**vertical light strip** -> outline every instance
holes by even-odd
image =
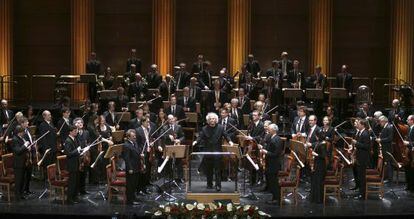
[[[13,45],[12,30],[12,10],[13,0],[0,0],[0,75],[3,76],[12,74],[13,55],[12,52]],[[10,99],[13,97],[11,88],[10,84],[5,83],[1,86],[5,95],[1,98]]]
[[[333,1],[329,0],[310,0],[309,13],[309,23],[310,33],[309,37],[310,43],[309,42],[310,48],[309,72],[312,73],[316,65],[321,65],[324,73],[328,75],[330,73],[331,69],[332,39],[332,27],[333,5]]]
[[[93,46],[94,20],[94,0],[71,0],[71,27],[72,29],[71,34],[72,34],[71,41],[71,58],[72,74],[78,75],[86,73],[86,63],[92,50]],[[86,86],[81,86],[80,88],[77,86],[78,89],[72,89],[72,96],[75,101],[83,101],[86,97]]]
[[[251,0],[228,0],[228,52],[228,60],[229,72],[233,75],[236,71],[240,71],[243,63],[247,58],[250,48],[250,36],[251,4]]]
[[[175,0],[153,0],[153,21],[152,19],[153,27],[153,62],[158,65],[160,73],[165,76],[168,73],[172,73],[173,62],[174,58],[175,27]]]
[[[413,54],[414,20],[413,16],[414,6],[414,1],[410,0],[394,0],[390,2],[392,3],[391,28],[391,66],[390,77],[405,81],[409,83],[413,83],[413,62]]]

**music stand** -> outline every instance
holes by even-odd
[[[303,142],[291,139],[290,142],[291,142],[290,147],[291,151],[292,149],[296,154],[300,155],[303,160],[303,157],[306,157],[306,151],[305,146]]]
[[[392,164],[396,167],[397,169],[397,186],[398,184],[398,176],[399,170],[402,166],[395,158],[392,154],[393,153],[391,153],[387,151],[388,152],[386,152],[391,159]],[[391,189],[387,192],[385,193],[389,193],[393,194],[398,200],[400,198],[393,189],[391,186]],[[391,165],[391,164],[387,164],[387,165]],[[385,168],[384,166],[383,168]]]
[[[348,94],[346,89],[344,88],[330,88],[330,97],[333,99],[346,99],[348,98]]]
[[[141,104],[138,102],[129,102],[128,104],[128,108],[130,112],[134,112],[138,109],[139,105],[143,104],[141,102]]]
[[[228,178],[230,175],[231,167],[230,163],[230,159],[234,158],[237,158],[235,159],[240,160],[242,156],[241,148],[237,145],[239,144],[234,144],[233,146],[229,145],[222,145],[222,148],[223,152],[227,152],[234,153],[235,157],[234,156],[230,156],[230,158],[228,161]],[[236,186],[235,191],[239,190],[238,189]],[[237,173],[236,176],[235,180],[237,181]],[[229,181],[231,181],[229,177],[228,180]],[[237,186],[237,183],[236,184]]]
[[[93,73],[84,73],[86,74],[81,74],[80,77],[80,83],[96,83],[97,81],[97,75]]]
[[[302,89],[296,88],[282,88],[283,96],[286,101],[284,102],[289,103],[290,103],[289,100],[294,100],[301,99],[303,95],[303,93]]]
[[[115,112],[115,118],[119,119],[119,122],[129,122],[131,119],[131,113],[127,112]]]
[[[125,132],[124,130],[118,130],[113,132],[112,133],[112,137],[114,142],[117,143],[121,143],[123,140]]]
[[[100,99],[105,100],[111,100],[116,98],[117,96],[117,91],[115,90],[103,90],[99,92],[100,98]]]
[[[309,88],[307,89],[306,90],[305,95],[307,99],[319,100],[323,99],[323,93],[322,89],[316,88]]]
[[[187,146],[185,145],[166,145],[163,151],[164,152],[163,154],[165,158],[167,161],[163,161],[168,163],[168,158],[172,158],[171,167],[171,172],[170,176],[171,176],[170,180],[159,186],[159,190],[161,194],[160,194],[154,199],[157,200],[164,195],[166,195],[171,198],[171,199],[176,200],[177,198],[170,194],[171,192],[171,185],[173,185],[182,190],[175,180],[176,171],[175,168],[175,164],[176,158],[185,158],[186,156],[186,152]],[[164,185],[168,185],[170,193],[167,192],[163,189]]]

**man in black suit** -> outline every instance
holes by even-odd
[[[341,72],[337,74],[336,79],[336,87],[339,88],[345,88],[347,92],[347,98],[343,100],[338,101],[337,107],[338,111],[338,115],[346,115],[347,111],[348,104],[350,100],[352,94],[353,86],[352,81],[353,83],[352,74],[348,72],[348,66],[346,65],[342,65],[341,70]]]
[[[404,145],[407,146],[407,147],[410,152],[409,156],[408,154],[409,160],[409,164],[404,166],[407,184],[405,189],[411,192],[414,192],[414,168],[410,165],[413,161],[412,152],[414,148],[414,115],[409,115],[407,119],[407,123],[409,127],[408,136],[407,135],[408,139],[404,141]]]
[[[278,126],[275,124],[270,124],[268,128],[270,139],[267,144],[263,147],[264,146],[259,145],[259,150],[266,155],[266,171],[265,171],[267,183],[269,189],[272,194],[272,200],[267,203],[271,204],[275,204],[281,201],[280,198],[280,189],[278,176],[278,172],[281,168],[281,162],[283,158],[284,150],[281,138],[277,134],[278,130]]]
[[[127,106],[129,101],[129,97],[126,95],[125,94],[125,89],[122,87],[118,87],[117,90],[117,96],[114,101],[115,103],[116,109],[114,109],[118,112],[123,111],[127,109]]]
[[[162,75],[161,77],[159,70],[158,72],[158,67],[156,64],[152,64],[150,68],[150,72],[146,75],[146,80],[148,84],[148,88],[151,89],[159,88],[158,87],[162,81]]]
[[[213,74],[210,69],[210,67],[211,63],[209,61],[205,61],[204,63],[203,61],[203,69],[199,74],[199,86],[204,90],[208,90],[213,88],[213,84],[212,79]]]
[[[179,69],[175,72],[174,77],[177,84],[176,83],[176,88],[178,89],[182,89],[187,86],[189,85],[190,79],[190,73],[187,72],[186,68],[186,64],[184,63],[180,63],[179,65]]]
[[[7,129],[7,127],[12,119],[14,118],[14,113],[10,110],[8,108],[8,104],[7,100],[3,99],[1,101],[1,107],[0,120],[0,124],[2,128],[3,132]]]
[[[136,133],[134,129],[129,129],[126,133],[127,140],[125,141],[123,146],[122,157],[125,161],[126,181],[126,188],[127,204],[139,204],[135,200],[135,192],[139,185],[139,181],[140,177],[144,177],[140,171],[141,167],[141,158],[145,156],[142,152],[142,146],[138,145],[136,141]]]
[[[293,69],[288,72],[288,83],[291,88],[299,88],[301,89],[304,82],[304,76],[305,74],[303,70],[299,69],[299,64],[301,63],[297,60],[294,60],[293,63]]]
[[[46,156],[42,164],[45,168],[50,164],[54,163],[56,159],[57,147],[57,135],[56,133],[57,131],[52,122],[52,119],[50,111],[46,110],[42,112],[42,114],[44,121],[40,124],[38,129],[39,133],[38,136],[42,136],[44,134],[49,131],[49,132],[45,137],[38,141],[39,147],[38,146],[39,153],[43,156],[41,157]],[[51,149],[49,153],[45,155],[44,155],[47,149]]]
[[[317,133],[318,133],[322,130],[321,129],[318,125],[317,127],[317,117],[314,115],[310,115],[308,120],[309,124],[308,132],[306,138],[306,146],[314,148],[318,142]]]
[[[232,141],[235,141],[236,135],[236,129],[233,127],[237,127],[237,122],[233,118],[229,116],[229,113],[227,109],[225,108],[221,108],[220,111],[220,115],[219,124],[221,124],[228,135]]]
[[[237,125],[236,127],[239,129],[244,129],[244,121],[243,114],[242,110],[238,107],[239,105],[239,101],[237,98],[233,98],[231,101],[230,116],[230,117],[234,119]]]
[[[141,120],[143,116],[143,109],[141,108],[139,108],[135,110],[135,118],[131,119],[129,123],[129,129],[134,129],[134,130],[139,127],[141,126]]]
[[[194,147],[198,142],[204,151],[209,152],[222,152],[222,138],[224,138],[228,141],[231,146],[233,146],[233,143],[222,125],[218,124],[218,118],[217,114],[213,113],[207,113],[206,119],[208,124],[202,128],[196,141],[192,142]],[[207,188],[212,190],[213,186],[213,173],[215,176],[215,183],[216,191],[221,191],[221,173],[222,157],[219,156],[205,155],[203,159],[204,164],[207,177]]]
[[[170,103],[169,107],[166,107],[164,111],[168,115],[170,114],[177,118],[179,120],[184,119],[185,117],[185,113],[183,107],[181,105],[177,105],[177,100],[175,95],[172,95],[170,99]]]
[[[257,60],[254,59],[254,55],[253,54],[249,54],[247,63],[245,63],[246,68],[249,73],[252,74],[253,77],[258,78],[259,76],[258,74],[261,70],[260,66]]]
[[[86,73],[92,73],[97,75],[98,76],[102,74],[102,69],[101,62],[98,60],[97,59],[95,51],[90,54],[90,59],[87,61],[86,66]],[[90,82],[89,84],[88,82],[89,97],[92,102],[95,102],[97,95],[97,87],[95,82]]]
[[[209,100],[210,104],[210,111],[214,111],[214,112],[218,113],[219,109],[221,108],[223,104],[228,102],[227,98],[227,94],[221,90],[220,84],[219,80],[215,80],[214,83],[214,90],[210,92]]]
[[[243,88],[239,88],[238,93],[238,103],[240,107],[239,107],[242,111],[243,114],[250,114],[251,110],[250,98],[245,95],[245,89]]]
[[[266,72],[266,76],[267,78],[271,77],[276,78],[277,75],[282,75],[281,68],[280,70],[279,66],[280,68],[279,63],[277,60],[273,60],[272,63],[272,67],[267,70]]]
[[[84,123],[82,119],[83,118],[75,118],[73,122],[74,125],[77,129],[78,134],[77,132],[76,138],[78,142],[82,149],[86,147],[90,142],[90,136],[88,130],[84,130]],[[86,163],[83,167],[79,172],[79,193],[82,195],[89,194],[86,190],[86,178],[88,172],[91,180],[89,181],[92,181],[91,175],[92,170],[88,164]],[[88,158],[91,159],[91,157]]]
[[[163,79],[161,85],[160,83],[158,88],[160,93],[160,94],[163,101],[168,101],[168,98],[173,94],[175,94],[176,90],[176,86],[174,82],[169,74],[167,74],[164,81]]]
[[[306,107],[304,106],[299,106],[297,110],[297,115],[294,119],[292,123],[291,132],[292,138],[301,137],[299,136],[306,137],[306,134],[309,128],[309,123],[308,119],[306,115]]]
[[[183,96],[179,97],[177,101],[177,104],[183,107],[183,110],[186,112],[195,112],[196,110],[196,100],[192,97],[190,95],[190,91],[189,87],[184,87],[183,90]]]
[[[197,62],[193,63],[192,69],[191,71],[192,75],[191,75],[192,77],[194,73],[199,73],[203,71],[203,68],[204,58],[203,54],[199,54],[197,57]]]
[[[373,113],[368,103],[362,103],[360,109],[359,107],[357,114],[356,112],[356,117],[358,118],[362,118],[364,119],[368,117],[372,117],[373,115]]]
[[[15,131],[15,135],[13,138],[13,145],[12,149],[13,149],[14,162],[13,169],[14,167],[15,185],[15,200],[18,201],[21,199],[26,199],[23,195],[24,186],[24,182],[25,172],[29,164],[30,142],[24,139],[24,128],[17,124]]]
[[[327,82],[326,77],[322,72],[322,67],[318,65],[318,66],[315,67],[315,73],[310,76],[309,81],[308,87],[311,88],[321,88],[324,92],[327,86]]]
[[[404,111],[400,106],[400,101],[398,99],[394,99],[392,102],[392,107],[389,112],[388,115],[388,120],[391,121],[403,121],[405,118]]]
[[[26,166],[24,179],[24,183],[23,190],[25,195],[29,195],[34,193],[30,191],[30,183],[32,175],[33,162],[35,161],[36,152],[36,148],[35,147],[31,147],[27,153],[31,153],[31,162],[27,162],[29,165]],[[33,137],[30,133],[28,127],[29,127],[29,123],[28,118],[24,117],[19,120],[19,122],[20,126],[24,129],[24,133],[23,138],[31,144],[35,141]]]
[[[191,77],[190,81],[189,90],[189,96],[196,100],[196,102],[201,102],[199,101],[201,97],[201,89],[198,85],[197,87],[197,78],[195,77]]]
[[[380,133],[380,134],[376,140],[376,142],[381,143],[382,147],[382,153],[384,157],[384,165],[386,165],[386,172],[385,176],[386,180],[383,183],[392,182],[393,176],[392,158],[389,156],[387,152],[392,153],[392,145],[394,133],[394,129],[392,125],[389,122],[387,117],[383,116],[379,117],[379,121],[382,127],[383,127]]]
[[[184,133],[182,128],[181,125],[177,124],[176,122],[176,118],[172,115],[168,115],[167,120],[168,118],[168,124],[167,124],[161,129],[160,133],[165,133],[165,134],[162,138],[162,148],[160,145],[158,149],[161,153],[164,150],[166,145],[168,145],[181,144],[185,139]],[[176,172],[177,170],[176,174],[169,175],[175,177],[175,181],[182,183],[183,181],[183,168],[182,159],[176,159],[175,161]],[[167,164],[166,163],[168,172],[173,173],[175,170],[171,170],[171,166],[172,158]]]
[[[231,92],[233,88],[234,83],[234,79],[229,75],[226,68],[222,68],[220,71],[219,77],[218,79],[220,82],[220,86],[223,92],[227,93],[231,93]]]
[[[136,57],[136,49],[134,48],[132,49],[131,50],[130,56],[127,60],[126,65],[126,72],[129,72],[130,70],[131,65],[134,64],[136,66],[137,72],[141,72],[141,61],[140,59]]]
[[[261,121],[259,112],[256,110],[252,112],[252,119],[249,125],[248,130],[248,135],[245,140],[251,140],[257,143],[259,143],[261,140],[265,135],[265,131],[263,122]],[[250,170],[250,182],[252,186],[254,186],[256,182],[257,176],[257,172],[255,168],[251,167]],[[258,151],[255,151],[256,155],[257,157],[258,155]]]
[[[362,119],[358,121],[357,127],[358,131],[357,130],[356,138],[352,140],[352,144],[354,144],[356,148],[356,160],[356,164],[357,179],[354,180],[359,188],[359,196],[355,197],[357,199],[361,199],[365,198],[366,182],[366,170],[369,160],[370,147],[371,143],[370,138],[369,128],[367,120]]]
[[[69,135],[64,144],[64,152],[66,155],[66,168],[69,173],[68,186],[67,199],[67,203],[70,204],[77,203],[77,197],[79,185],[79,158],[82,152],[83,152],[76,137],[78,133],[78,129],[74,126],[69,127]]]
[[[70,117],[71,112],[69,108],[65,107],[63,108],[62,109],[62,116],[58,121],[57,123],[58,133],[56,134],[60,135],[61,139],[61,142],[60,142],[63,146],[63,144],[66,140],[69,134],[69,128],[72,123],[72,119]]]
[[[137,73],[135,75],[135,82],[132,82],[129,87],[128,91],[128,95],[131,99],[134,98],[135,98],[136,101],[145,101],[146,99],[146,95],[148,91],[148,87],[147,83],[143,82],[141,74]]]
[[[280,63],[279,67],[281,71],[282,75],[283,78],[287,78],[289,72],[293,69],[293,65],[292,61],[288,59],[288,53],[284,51],[284,52],[281,53],[281,59],[279,63]]]
[[[269,104],[269,110],[275,106],[278,105],[282,104],[283,99],[282,98],[282,87],[280,75],[277,76],[280,78],[275,81],[276,80],[272,77],[269,77],[267,81],[267,83],[263,90],[264,95],[265,94],[267,101]]]
[[[108,125],[113,128],[118,129],[119,129],[119,125],[117,123],[118,121],[116,117],[115,110],[115,103],[114,101],[110,101],[108,104],[108,110],[103,113],[103,115],[107,124]]]
[[[123,75],[124,81],[123,80],[122,84],[124,88],[128,88],[128,86],[132,83],[136,81],[136,74],[142,72],[137,72],[137,66],[135,64],[131,64],[128,71]]]

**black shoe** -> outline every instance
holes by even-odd
[[[29,190],[27,191],[25,191],[24,194],[27,195],[31,195],[35,193]]]
[[[279,203],[279,201],[277,200],[269,200],[271,201],[266,201],[267,204],[274,205],[278,205]]]
[[[221,191],[221,186],[217,185],[216,187],[216,191]]]
[[[144,194],[149,195],[152,193],[147,189],[144,189],[143,192]]]
[[[354,199],[355,200],[363,200],[363,199],[362,195],[357,195],[359,196],[355,196]]]
[[[85,191],[81,191],[80,193],[81,195],[85,195],[90,194],[89,192]]]
[[[350,188],[350,190],[357,190],[359,188],[357,187],[352,187],[354,188]]]
[[[67,204],[71,205],[80,203],[76,200],[67,200]]]
[[[127,202],[128,205],[138,205],[141,203],[134,201],[130,202]]]
[[[207,189],[213,189],[213,186],[211,185],[207,185]]]

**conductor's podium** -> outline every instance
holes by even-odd
[[[188,173],[188,182],[186,188],[186,200],[194,200],[200,203],[208,203],[213,202],[216,200],[221,200],[226,199],[231,201],[236,204],[240,203],[240,193],[238,190],[237,176],[235,182],[221,181],[221,191],[216,191],[215,187],[212,189],[207,189],[207,181],[202,181],[192,182],[191,177],[191,164],[189,164]],[[235,158],[237,156],[241,154],[237,152],[229,152],[233,149],[238,151],[238,146],[223,146],[224,152],[194,152],[189,156],[220,156],[222,157],[227,156]],[[214,185],[214,179],[213,182]]]

